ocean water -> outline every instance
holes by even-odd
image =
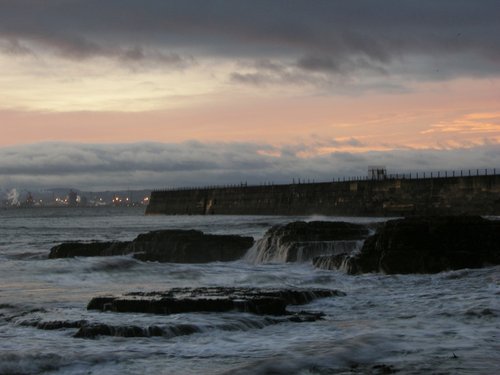
[[[158,229],[199,229],[205,232],[250,235],[258,240],[272,225],[300,219],[346,220],[363,223],[370,220],[356,218],[208,216],[145,216],[140,208],[63,209],[0,210],[0,374],[373,374],[500,374],[500,267],[446,272],[433,275],[374,275],[348,276],[339,271],[317,270],[309,262],[289,263],[253,264],[245,260],[197,265],[139,262],[128,256],[62,259],[47,259],[51,247],[64,241],[83,240],[131,240],[140,233]],[[127,292],[164,290],[173,287],[195,287],[200,286],[226,286],[298,288],[328,288],[342,290],[347,296],[320,299],[304,306],[295,306],[289,310],[322,311],[325,318],[315,322],[266,325],[263,317],[239,313],[192,313],[166,316],[87,311],[86,304],[94,296]],[[73,337],[77,329],[41,330],[27,324],[39,321],[75,321],[84,319],[96,323],[144,326],[178,324],[193,324],[201,331],[188,336],[166,337],[102,337],[87,339]]]

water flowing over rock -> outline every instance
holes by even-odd
[[[145,261],[173,262],[178,263],[203,263],[217,261],[233,261],[241,258],[254,243],[254,238],[235,235],[214,235],[195,230],[161,230],[142,234],[132,241],[124,242],[93,242],[89,243],[71,242],[61,244],[54,247],[50,250],[49,258],[62,258],[80,256],[102,256],[134,254],[134,258]]]
[[[335,222],[317,221],[307,222],[299,221],[283,225],[277,225],[268,230],[262,239],[258,241],[245,257],[246,260],[253,263],[306,261],[312,259],[316,256],[327,254],[337,254],[352,253],[360,248],[364,240],[369,234],[369,228],[363,225],[343,222]]]
[[[256,314],[279,315],[287,315],[286,306],[291,305],[299,305],[308,303],[315,299],[336,296],[341,296],[345,294],[336,290],[322,289],[304,290],[282,289],[267,289],[212,287],[204,288],[175,288],[164,292],[130,293],[117,297],[94,297],[86,307],[90,310],[160,314],[171,314],[195,312],[221,312],[236,311]]]
[[[247,331],[253,329],[260,329],[272,325],[289,322],[295,323],[310,322],[316,321],[322,319],[324,314],[320,313],[298,312],[287,316],[273,317],[266,316],[254,318],[248,316],[236,318],[230,323],[213,325],[179,324],[172,324],[162,326],[158,325],[143,327],[134,325],[124,326],[119,326],[99,323],[95,324],[84,324],[80,326],[74,337],[79,338],[95,338],[99,336],[132,337],[156,337],[160,336],[166,338],[190,335],[196,333],[216,330],[223,331]]]
[[[416,217],[388,221],[372,236],[366,240],[360,252],[354,255],[341,255],[326,257],[318,257],[313,260],[314,265],[320,268],[331,269],[342,269],[350,274],[355,274],[371,272],[382,272],[388,274],[431,273],[468,268],[479,268],[483,266],[500,264],[500,221],[489,220],[475,216],[449,216],[445,217]]]
[[[231,316],[231,319],[224,323],[214,324],[206,324],[176,323],[149,325],[143,326],[122,324],[122,325],[94,322],[90,322],[86,320],[70,321],[47,321],[39,320],[23,321],[18,324],[22,326],[34,327],[41,330],[68,330],[75,329],[78,331],[72,337],[92,339],[102,336],[127,337],[127,338],[140,337],[156,337],[171,338],[179,336],[191,335],[195,333],[212,331],[216,330],[221,331],[246,331],[254,329],[261,329],[267,326],[290,322],[297,323],[312,322],[323,319],[324,314],[319,312],[311,312],[302,311],[282,316],[252,316],[248,315],[236,316]]]

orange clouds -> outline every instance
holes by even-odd
[[[241,92],[226,88],[214,95],[178,108],[127,112],[127,107],[123,107],[123,111],[101,111],[55,112],[0,110],[0,146],[47,141],[63,141],[97,143],[126,143],[142,141],[151,141],[171,143],[195,140],[202,142],[254,142],[274,145],[299,144],[308,145],[304,155],[324,154],[337,151],[360,152],[401,148],[432,148],[465,147],[487,141],[500,143],[500,114],[497,109],[497,99],[500,95],[500,80],[490,80],[487,86],[483,80],[463,80],[454,82],[416,84],[413,91],[403,94],[371,93],[355,96],[302,96],[282,95],[262,97],[250,90]]]
[[[460,116],[458,118],[441,121],[433,125],[428,129],[421,132],[422,134],[430,136],[445,136],[448,147],[452,147],[463,146],[465,141],[468,146],[473,145],[482,144],[486,142],[496,143],[500,143],[500,112],[481,112],[477,113],[471,113]]]

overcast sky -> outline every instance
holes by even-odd
[[[62,0],[0,0],[0,188],[69,186],[94,190],[105,188],[145,188],[222,183],[290,182],[293,178],[328,179],[338,176],[364,174],[369,164],[386,165],[390,171],[500,167],[500,2],[487,0],[395,1],[320,1],[268,0],[264,1]]]

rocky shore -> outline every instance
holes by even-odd
[[[134,241],[122,242],[93,242],[89,243],[71,242],[58,245],[51,249],[49,258],[59,258],[81,256],[106,256],[132,254],[137,260],[180,263],[204,263],[218,261],[227,262],[244,258],[253,263],[313,261],[314,266],[323,269],[339,269],[351,274],[378,272],[389,274],[430,273],[467,268],[478,268],[483,266],[500,264],[500,221],[490,220],[477,216],[429,216],[390,220],[382,224],[364,225],[344,222],[300,221],[271,227],[254,246],[254,238],[235,235],[214,235],[195,230],[163,230],[140,234]]]

